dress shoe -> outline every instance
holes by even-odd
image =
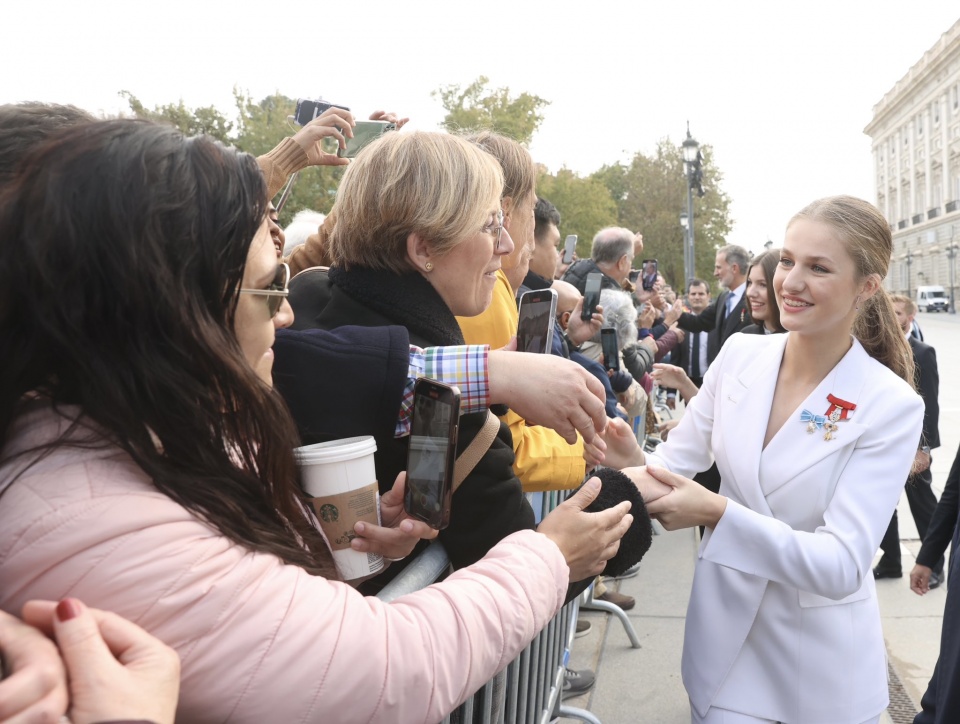
[[[575,670],[567,668],[564,673],[564,679],[561,697],[563,699],[580,695],[588,691],[594,686],[596,678],[594,673],[589,670]]]
[[[897,578],[902,578],[902,568],[895,569],[878,566],[873,569],[874,579]]]
[[[591,631],[592,627],[591,622],[583,619],[577,619],[576,625],[575,638],[580,638],[587,635]]]
[[[932,572],[929,579],[928,585],[929,589],[934,589],[940,586],[943,581],[943,573]]]
[[[635,599],[631,596],[610,590],[607,590],[603,595],[594,597],[594,600],[607,602],[616,605],[624,611],[632,609],[635,605]]]

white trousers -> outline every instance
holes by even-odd
[[[783,724],[772,720],[758,718],[744,714],[714,707],[710,707],[705,716],[701,718],[691,706],[691,720],[692,724]],[[876,717],[862,724],[878,724],[880,717]]]

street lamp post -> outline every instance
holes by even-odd
[[[958,246],[957,242],[953,242],[947,247],[946,251],[949,262],[950,296],[950,314],[956,314],[955,293],[955,268]]]
[[[689,272],[692,266],[690,256],[690,246],[688,241],[689,235],[688,227],[689,223],[688,213],[684,211],[680,213],[680,222],[683,232],[683,247],[684,267],[685,281],[684,288],[695,275]]]
[[[911,269],[913,258],[912,251],[908,249],[906,255],[905,259],[907,270],[907,291],[906,296],[911,298]]]
[[[687,126],[687,135],[681,146],[687,183],[687,231],[684,249],[684,263],[686,280],[696,277],[695,270],[694,235],[695,219],[693,204],[693,191],[695,186],[700,198],[704,195],[702,184],[702,155],[699,149],[699,143],[691,136],[688,121]]]

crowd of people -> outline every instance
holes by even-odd
[[[734,244],[717,250],[715,275],[724,290],[712,300],[707,282],[690,278],[679,296],[643,253],[643,234],[611,224],[595,233],[589,258],[564,262],[558,250],[563,211],[536,194],[536,166],[525,147],[497,133],[390,132],[350,161],[327,216],[303,212],[284,230],[272,201],[290,176],[308,165],[345,165],[323,142],[345,145],[355,121],[351,112],[333,107],[259,159],[149,121],[95,119],[73,107],[31,103],[0,107],[0,380],[0,642],[7,679],[0,681],[0,721],[67,714],[72,721],[439,721],[503,669],[566,603],[594,584],[594,597],[629,610],[636,601],[603,585],[603,576],[633,575],[651,540],[651,515],[669,529],[701,526],[702,539],[687,619],[683,671],[694,722],[875,722],[887,704],[885,654],[873,579],[901,574],[894,509],[903,485],[929,484],[929,452],[936,445],[936,361],[929,347],[906,342],[912,306],[882,289],[892,248],[889,227],[874,206],[847,196],[814,201],[789,221],[783,245],[754,257]],[[294,448],[361,435],[374,437],[381,525],[358,524],[350,547],[390,560],[387,570],[360,582],[344,582],[300,483]],[[462,393],[457,455],[482,447],[453,494],[449,525],[439,532],[406,514],[403,503],[414,384],[421,375],[457,386]],[[547,288],[556,294],[553,346],[543,355],[515,351],[519,295]],[[453,569],[443,580],[388,604],[374,596],[434,538],[442,541]],[[910,578],[918,594],[940,585],[944,565],[940,543],[930,543]],[[926,493],[915,494],[918,523],[941,543],[951,519]],[[540,520],[530,498],[552,490],[569,491],[564,503]],[[924,705],[943,722],[952,687],[933,684]],[[662,389],[670,407],[684,401],[683,417],[659,421],[654,400]],[[565,696],[591,687],[592,672],[567,670]],[[586,284],[599,276],[599,304],[587,309]],[[604,354],[604,330],[615,330],[616,348]],[[941,660],[940,681],[957,663]],[[406,122],[380,110],[370,118]],[[881,542],[886,556],[870,575]]]

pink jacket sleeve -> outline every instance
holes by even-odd
[[[513,659],[563,604],[569,571],[557,546],[532,530],[515,533],[496,546],[483,560],[440,583],[389,604],[362,596],[348,585],[314,577],[267,554],[252,553],[226,539],[144,481],[141,471],[126,458],[77,459],[67,466],[60,451],[20,478],[0,499],[0,607],[13,613],[31,598],[58,599],[68,595],[129,618],[174,647],[181,655],[183,675],[178,719],[187,721],[282,722],[422,722],[434,724]]]

